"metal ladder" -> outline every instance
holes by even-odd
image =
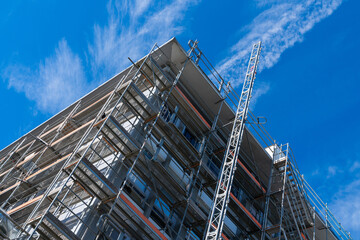
[[[217,185],[213,203],[205,235],[205,239],[217,239],[221,238],[222,230],[226,214],[234,173],[236,169],[236,159],[237,159],[241,143],[251,95],[252,90],[261,49],[261,42],[257,42],[253,47],[244,82],[241,95],[236,114],[230,138],[228,142],[226,151],[222,165],[222,170]]]
[[[306,214],[306,210],[303,204],[303,194],[299,184],[294,176],[295,174],[293,163],[290,154],[290,149],[289,144],[280,145],[274,144],[273,146],[273,169],[271,174],[270,181],[266,198],[265,215],[262,232],[261,239],[266,239],[266,235],[277,233],[275,236],[268,236],[272,239],[281,239],[285,238],[296,239],[301,239],[308,234],[304,231],[307,227],[304,221],[304,214]],[[279,217],[279,224],[268,227],[266,223],[269,210],[270,198],[271,198],[277,209]]]

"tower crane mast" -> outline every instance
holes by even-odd
[[[214,199],[205,234],[205,240],[216,240],[221,239],[223,226],[228,204],[234,175],[236,168],[236,164],[244,130],[250,100],[254,82],[261,49],[261,42],[259,42],[254,44],[252,50],[240,98],[235,117],[231,134],[227,144],[227,146],[223,161],[219,179],[217,183]]]

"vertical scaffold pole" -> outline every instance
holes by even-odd
[[[326,240],[328,240],[328,210],[327,203],[325,204],[326,210],[325,208],[326,217],[325,215],[326,220],[326,224],[325,222],[326,226]]]
[[[227,146],[222,165],[222,169],[218,180],[213,203],[205,235],[205,240],[216,239],[220,239],[222,234],[222,230],[225,217],[234,174],[236,167],[236,161],[241,143],[251,95],[252,90],[261,49],[261,42],[257,42],[253,47],[244,82],[232,130]]]
[[[315,229],[316,225],[315,227],[316,213],[316,209],[314,205],[313,210],[313,240],[316,240],[315,236],[316,228]]]
[[[222,107],[225,100],[225,98],[223,98],[220,103],[220,104],[217,115],[215,117],[210,130],[206,137],[205,138],[204,145],[199,162],[199,166],[197,168],[196,173],[192,178],[189,190],[187,194],[186,202],[186,206],[183,215],[180,225],[179,229],[179,233],[176,238],[175,240],[179,239],[182,228],[185,220],[190,203],[190,200],[193,194],[194,187],[198,178],[205,157],[207,145],[211,136],[216,129],[218,119],[221,112]]]
[[[271,166],[269,179],[267,191],[266,195],[266,199],[264,215],[263,224],[262,223],[263,228],[262,229],[261,240],[265,240],[266,234],[267,221],[269,206],[270,197],[271,193],[271,188],[273,172],[275,156],[276,152],[276,146],[277,146],[275,142],[274,141],[273,157],[273,161]]]
[[[281,192],[282,192],[281,203],[281,211],[279,227],[279,233],[278,240],[281,240],[282,225],[283,221],[284,209],[284,203],[286,182],[287,174],[288,162],[289,144],[287,144],[286,147],[286,151],[285,162],[283,176],[283,182]],[[282,147],[281,150],[282,152]],[[284,234],[285,236],[285,231]]]

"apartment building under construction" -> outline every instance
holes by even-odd
[[[315,240],[352,239],[305,180],[299,171],[290,145],[278,143],[272,138],[264,127],[261,120],[248,111],[238,152],[235,156],[234,172],[230,174],[230,187],[224,188],[228,195],[223,202],[226,213],[217,226],[212,221],[216,207],[213,201],[224,196],[216,189],[223,188],[224,160],[229,152],[227,145],[232,135],[241,94],[233,89],[230,83],[224,81],[197,46],[197,42],[190,41],[188,52],[173,38],[160,47],[155,45],[147,55],[136,62],[130,60],[131,66],[91,92],[4,149],[0,153],[0,237],[6,239],[174,239],[294,239]],[[247,69],[256,74],[256,66]],[[211,231],[217,231],[216,235],[212,235]]]

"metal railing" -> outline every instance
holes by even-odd
[[[339,239],[352,239],[350,233],[346,231],[327,206],[316,193],[314,190],[304,178],[299,169],[291,147],[289,147],[289,161],[294,173],[297,188],[303,193],[306,200],[306,205],[310,205],[322,219],[328,229]],[[195,46],[195,47],[191,54],[192,60],[200,70],[208,81],[219,93],[222,97],[226,97],[226,102],[234,112],[235,110],[240,98],[233,87],[230,82],[226,82],[204,54],[198,47],[198,42],[190,40],[188,44],[191,47]],[[259,119],[249,110],[248,117],[248,129],[259,138],[257,139],[264,149],[273,145],[276,142],[263,125],[264,124],[259,123]]]

